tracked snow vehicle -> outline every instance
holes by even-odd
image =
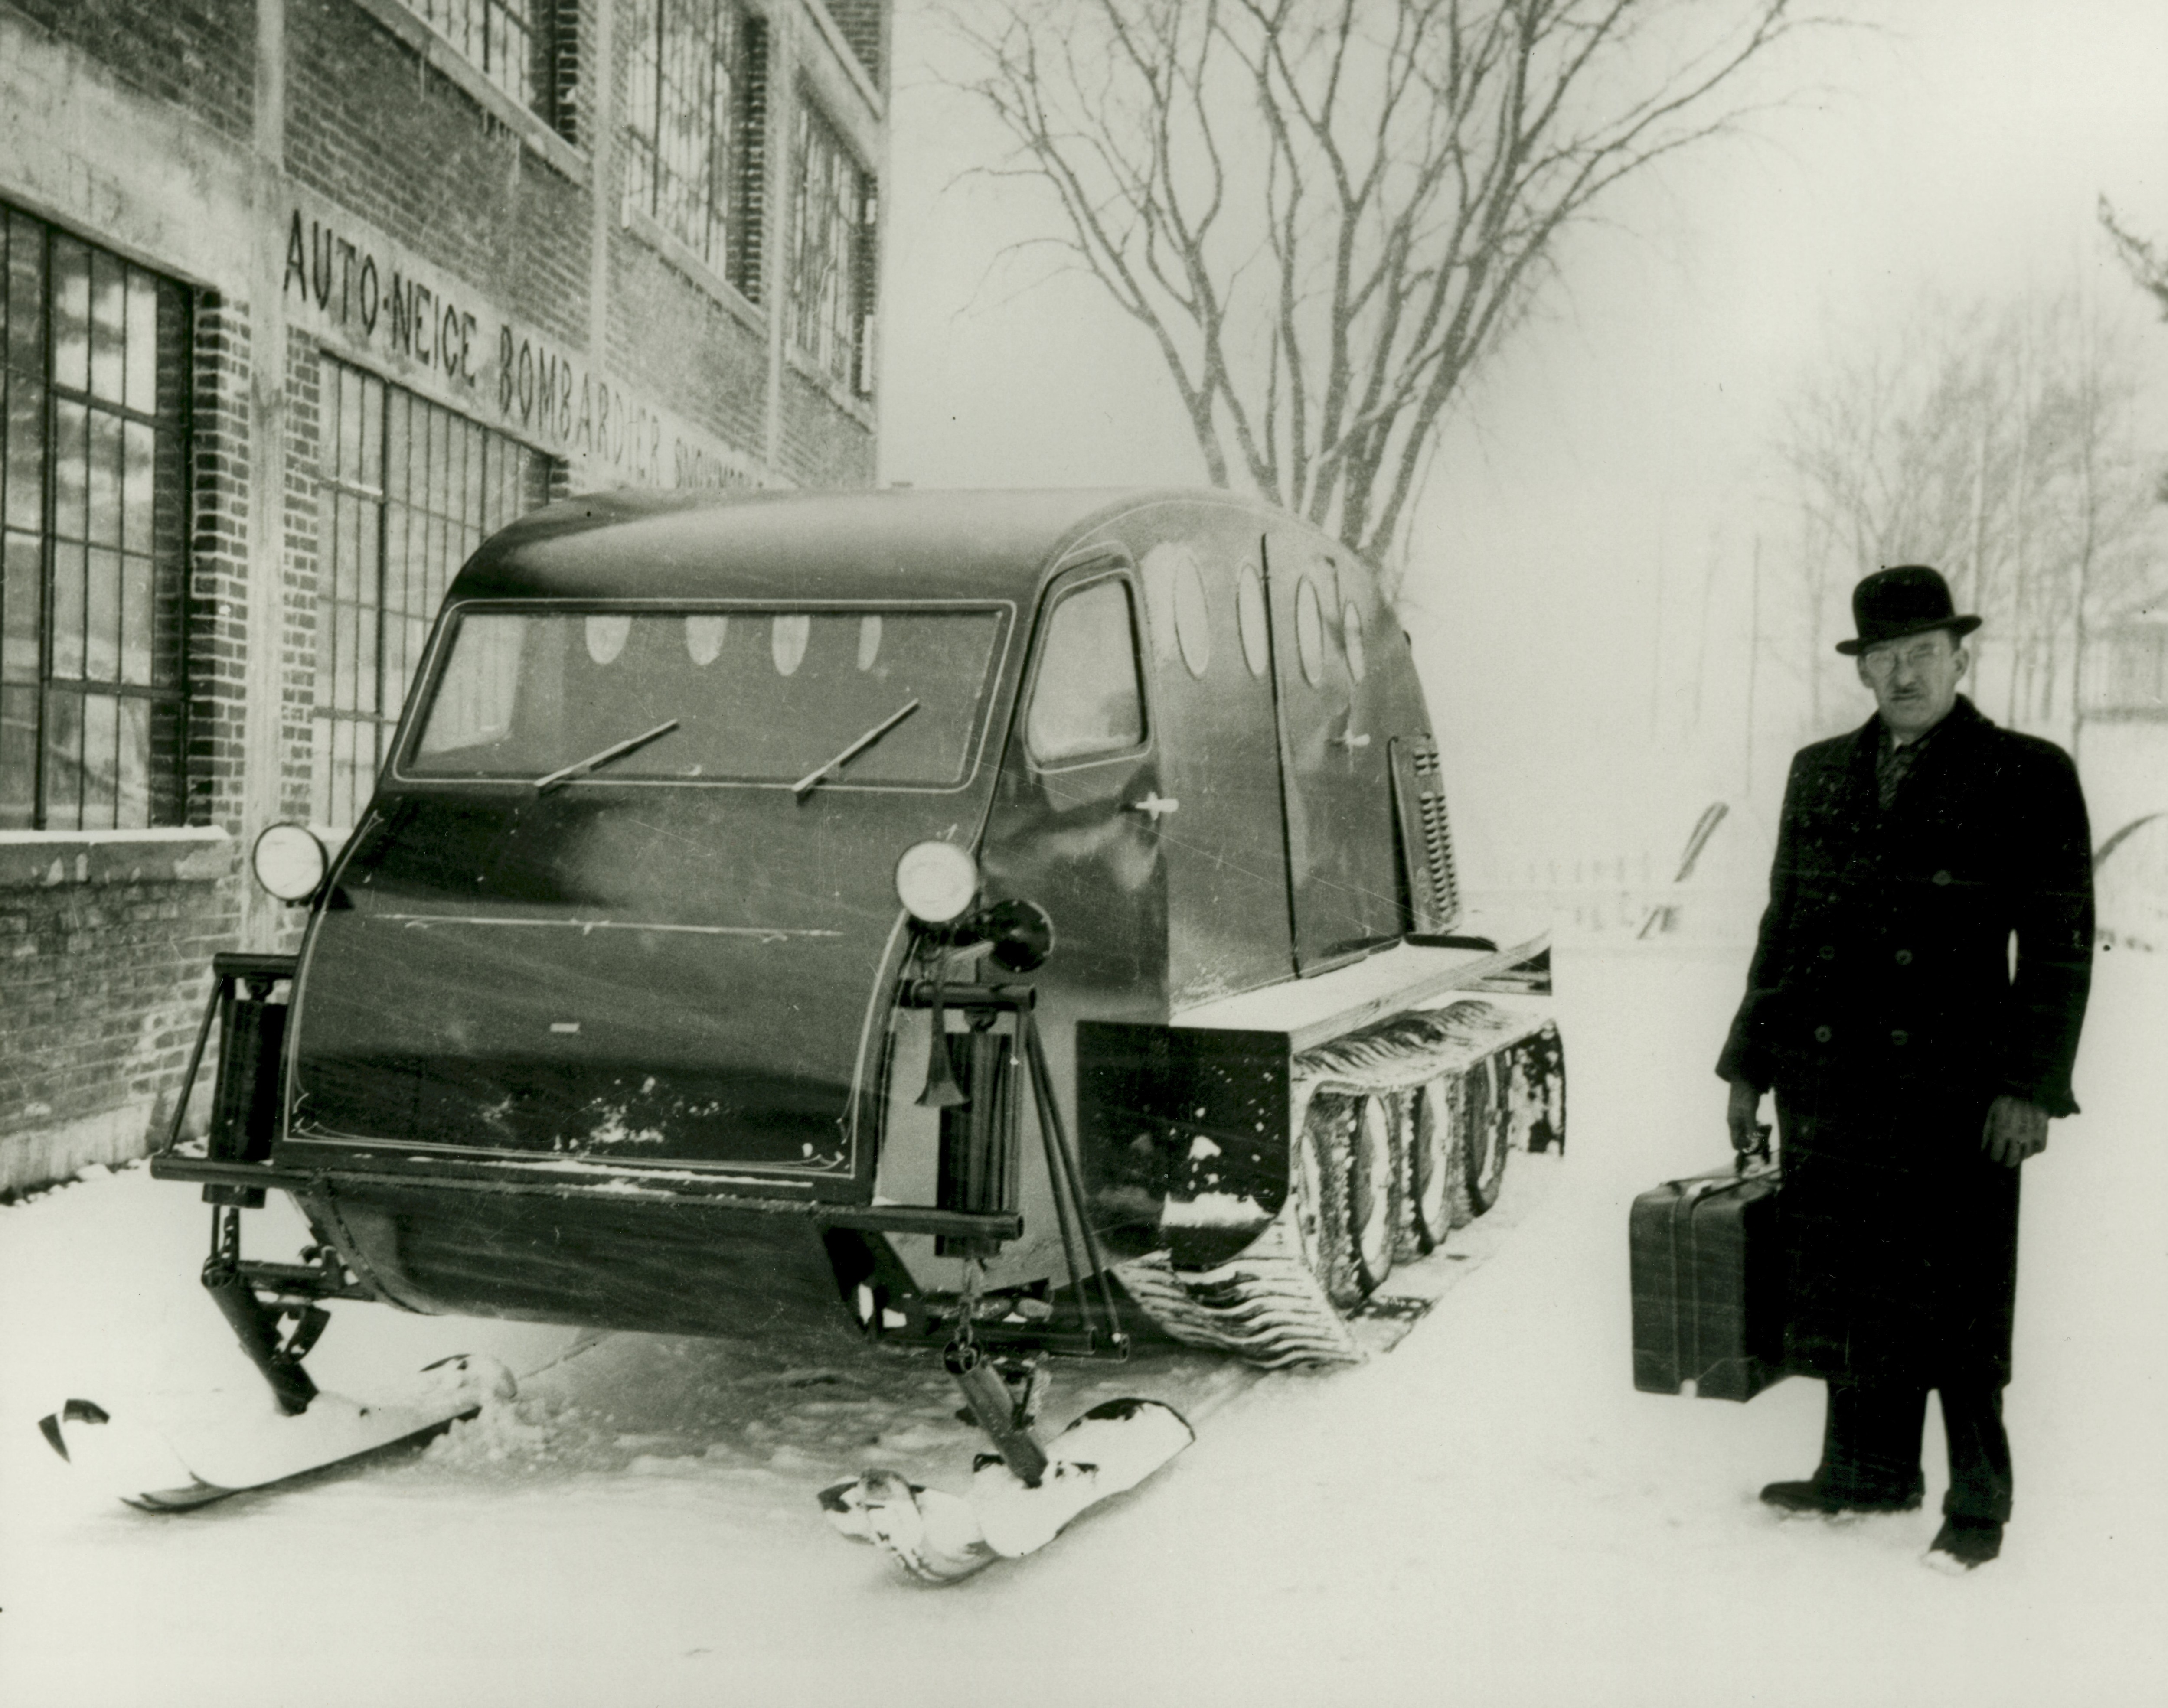
[[[1549,989],[1541,934],[1482,935],[1460,915],[1437,749],[1405,638],[1362,565],[1334,541],[1277,511],[1216,493],[895,493],[706,498],[607,496],[555,505],[495,536],[451,586],[368,812],[333,859],[299,825],[267,831],[254,852],[258,879],[310,912],[298,955],[222,955],[198,1054],[220,1032],[208,1142],[168,1145],[152,1166],[220,1206],[205,1283],[288,1410],[313,1394],[301,1361],[333,1301],[695,1334],[811,1313],[941,1349],[1019,1488],[1074,1472],[1031,1431],[1039,1357],[1123,1355],[1129,1308],[1176,1338],[1274,1365],[1357,1356],[1347,1323],[1392,1268],[1490,1204],[1510,1149],[1563,1143],[1561,1053],[1542,1011],[1473,993]],[[272,1190],[290,1193],[315,1233],[299,1262],[242,1255],[241,1219]],[[828,1500],[843,1526],[870,1527],[910,1564],[911,1514],[871,1477]]]

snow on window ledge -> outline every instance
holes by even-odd
[[[238,867],[237,846],[222,828],[191,826],[156,829],[81,830],[0,831],[0,889],[48,888],[64,885],[147,883],[211,883],[232,876]]]

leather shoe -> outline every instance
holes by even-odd
[[[1955,1572],[1969,1571],[1999,1557],[2004,1526],[2000,1520],[1947,1517],[1928,1549],[1926,1562],[1941,1569]]]
[[[1832,1515],[1847,1513],[1889,1514],[1916,1510],[1921,1504],[1924,1488],[1917,1485],[1900,1493],[1874,1495],[1837,1493],[1819,1477],[1812,1480],[1772,1483],[1759,1492],[1762,1502],[1788,1512]]]

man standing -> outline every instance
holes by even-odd
[[[1996,1557],[2011,1506],[2011,1474],[2001,1392],[2009,1379],[2020,1164],[2045,1147],[2048,1119],[2076,1112],[2070,1080],[2088,990],[2093,923],[2087,816],[2072,761],[2054,744],[1997,728],[1956,691],[1969,662],[1963,641],[1981,619],[1955,614],[1947,585],[1933,569],[1910,565],[1871,574],[1853,591],[1856,639],[1842,642],[1878,708],[1863,728],[1797,753],[1788,780],[1768,903],[1743,1000],[1719,1060],[1735,1147],[1751,1148],[1762,1093],[1775,1089],[1784,1170],[1780,1214],[1788,1285],[1785,1365],[1830,1384],[1821,1463],[1809,1480],[1769,1484],[1761,1498],[1787,1511],[1909,1511],[1923,1498],[1921,1454],[1927,1389],[1938,1391],[1947,1438],[1951,1484],[1929,1563],[1963,1570]]]

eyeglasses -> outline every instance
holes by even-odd
[[[1893,644],[1868,650],[1861,655],[1860,665],[1870,677],[1882,681],[1894,675],[1900,661],[1910,671],[1920,673],[1951,655],[1952,651],[1940,639],[1915,643],[1901,649]]]

